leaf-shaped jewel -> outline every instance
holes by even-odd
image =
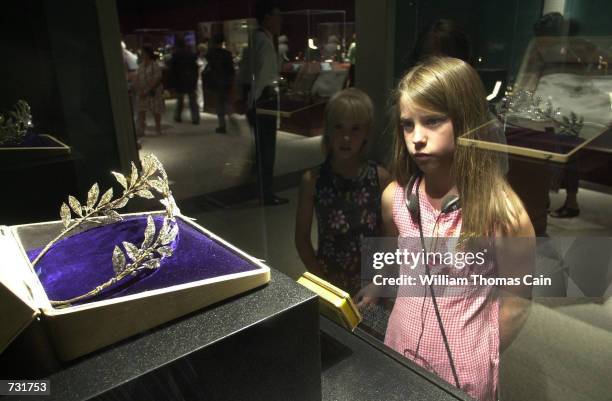
[[[173,249],[169,246],[163,246],[156,249],[157,254],[158,253],[163,257],[168,257],[172,255],[173,251]]]
[[[168,192],[168,187],[164,180],[158,179],[152,179],[148,181],[148,184],[154,189],[161,194],[164,195]]]
[[[175,215],[180,214],[180,210],[177,205],[171,193],[170,193],[167,198],[166,211],[170,218],[173,218]]]
[[[99,195],[99,188],[97,183],[93,183],[95,184],[92,186],[88,192],[87,199],[87,206],[89,209],[93,208],[98,199]]]
[[[122,220],[122,218],[119,213],[113,210],[107,210],[103,212],[105,216],[113,220]]]
[[[112,199],[113,195],[113,189],[111,186],[101,197],[98,206],[102,206],[106,204]]]
[[[144,239],[142,244],[141,249],[145,249],[149,247],[153,243],[155,232],[155,226],[153,217],[150,214],[147,218],[147,224],[144,235]]]
[[[115,209],[120,209],[126,206],[129,201],[129,198],[127,197],[123,198],[120,198],[111,206]]]
[[[116,274],[121,272],[125,267],[126,265],[126,260],[124,255],[119,246],[115,246],[114,251],[113,249],[112,262],[114,271]]]
[[[80,203],[74,196],[70,195],[68,199],[70,207],[71,207],[74,213],[81,217],[83,216],[82,211],[81,205]]]
[[[174,241],[178,234],[179,230],[179,228],[178,224],[174,224],[169,234],[170,240],[170,242]]]
[[[157,157],[152,154],[151,153],[151,158],[157,169],[161,177],[165,180],[168,178],[165,170],[162,164]]]
[[[112,173],[120,185],[125,189],[127,189],[128,186],[127,181],[124,175],[120,173],[116,172],[112,172]]]
[[[65,228],[69,226],[71,219],[71,214],[70,209],[66,203],[62,203],[60,210],[60,214],[63,225]]]
[[[138,247],[131,243],[126,241],[123,241],[122,243],[126,251],[127,256],[133,261],[137,258],[139,251]]]
[[[151,165],[152,164],[150,158],[148,157],[148,153],[147,155],[143,155],[145,156],[141,159],[142,170],[143,168],[143,173],[147,172]]]
[[[133,161],[132,163],[131,161],[131,173],[129,183],[130,188],[133,187],[138,179],[138,171],[136,166]]]
[[[178,233],[178,224],[174,224],[171,229],[167,234],[162,237],[161,243],[162,245],[166,245],[170,243],[174,240]]]
[[[161,262],[159,258],[153,258],[143,263],[142,266],[143,268],[152,269],[156,269],[160,267]]]
[[[157,166],[154,160],[152,159],[150,154],[145,156],[143,159],[143,175],[148,176],[146,177],[153,175],[157,169]]]
[[[169,224],[170,220],[166,217],[164,217],[163,222],[158,234],[157,238],[155,242],[155,246],[159,246],[164,236],[166,235],[170,228]]]
[[[136,191],[136,195],[146,199],[152,199],[156,197],[148,190],[144,189],[137,192]]]

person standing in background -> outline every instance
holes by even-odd
[[[207,65],[202,74],[202,83],[205,88],[214,94],[218,121],[218,126],[215,131],[217,133],[226,133],[226,123],[225,118],[227,107],[227,102],[229,93],[233,84],[235,74],[232,54],[227,50],[223,48],[224,38],[223,34],[220,33],[213,36],[210,49],[206,55]]]
[[[284,62],[289,62],[290,60],[288,56],[289,50],[288,41],[288,37],[285,35],[281,35],[278,39],[278,48],[279,66],[282,66]]]
[[[262,204],[269,206],[284,204],[289,200],[275,196],[273,189],[273,178],[276,147],[277,123],[276,116],[256,113],[257,105],[265,102],[266,108],[278,108],[278,82],[279,78],[278,57],[273,39],[280,34],[282,20],[279,6],[274,1],[262,0],[256,3],[255,14],[259,27],[253,34],[249,48],[244,51],[245,56],[241,64],[240,80],[243,90],[238,100],[237,105],[245,104],[245,99],[248,95],[248,104],[247,117],[255,135],[256,153],[256,162],[258,166],[259,196]]]
[[[170,62],[170,71],[174,87],[177,93],[177,101],[174,118],[175,122],[181,122],[181,118],[183,107],[184,95],[188,95],[191,114],[191,119],[193,124],[199,124],[200,118],[195,92],[197,84],[198,76],[197,56],[192,50],[187,47],[183,38],[177,38],[176,43],[176,48],[172,55]]]
[[[197,54],[198,76],[198,82],[196,86],[196,94],[199,111],[202,112],[204,111],[204,97],[203,84],[201,79],[201,75],[205,68],[206,68],[207,62],[205,57],[208,50],[208,46],[204,43],[199,43],[197,46]]]
[[[339,40],[335,35],[331,35],[328,39],[328,43],[324,45],[322,52],[322,61],[337,61],[338,57]]]
[[[136,129],[138,122],[138,116],[137,101],[138,97],[134,86],[134,82],[138,68],[138,56],[127,49],[125,42],[121,41],[123,61],[124,61],[124,69],[128,90],[128,95],[130,103],[130,108],[135,129],[134,129],[136,137],[137,137],[143,134]],[[136,141],[140,149],[140,144],[137,138]]]
[[[134,86],[138,96],[138,127],[139,135],[144,135],[146,126],[146,112],[149,111],[154,115],[156,134],[161,136],[161,114],[165,111],[165,106],[163,96],[162,73],[160,68],[156,63],[153,47],[145,45],[142,49],[141,54],[142,59],[137,71],[135,79]]]
[[[355,77],[356,55],[357,51],[356,50],[357,45],[356,42],[356,33],[353,33],[352,37],[352,41],[349,46],[347,53],[346,61],[350,62],[349,75],[349,86],[355,86]]]
[[[295,244],[300,258],[308,270],[354,296],[361,288],[361,246],[363,238],[382,236],[381,194],[390,181],[389,173],[374,162],[367,159],[368,143],[371,139],[374,116],[372,101],[366,93],[355,88],[348,88],[336,93],[327,104],[325,112],[325,132],[323,142],[326,159],[322,165],[304,173],[299,191],[295,230]],[[316,253],[311,240],[312,221],[316,215],[318,244]]]

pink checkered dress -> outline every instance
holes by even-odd
[[[442,320],[457,372],[461,389],[474,398],[481,401],[492,401],[496,399],[499,365],[498,303],[491,288],[480,289],[479,296],[463,296],[456,294],[449,296],[436,296]],[[452,384],[455,383],[429,291],[427,297],[417,295],[414,289],[407,290],[406,287],[399,287],[396,301],[389,320],[385,338],[386,345]],[[404,188],[397,186],[393,204],[393,220],[399,231],[400,237],[419,238],[418,221],[412,217],[405,204]],[[439,217],[437,231],[437,237],[458,237],[461,227],[461,211],[457,210]],[[424,237],[433,237],[434,225],[439,214],[429,202],[422,189],[419,195],[421,217]],[[479,274],[490,277],[496,276],[495,264],[489,261],[483,266],[478,266]],[[401,266],[400,274],[408,273],[405,266]],[[413,193],[421,181],[417,180]]]

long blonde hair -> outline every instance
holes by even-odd
[[[489,134],[486,128],[492,117],[488,111],[484,87],[476,71],[467,63],[459,59],[434,57],[426,60],[406,73],[399,83],[394,97],[397,110],[394,114],[395,135],[393,165],[392,171],[398,183],[402,186],[406,186],[411,175],[422,173],[409,155],[400,123],[400,102],[410,103],[424,109],[445,114],[452,120],[456,147],[451,168],[451,174],[457,186],[462,207],[462,237],[479,237],[490,236],[499,231],[506,233],[516,224],[519,211],[523,209],[522,203],[511,188],[501,172],[498,153],[462,144],[459,138],[476,139],[486,139]]]
[[[366,156],[368,139],[371,134],[374,118],[373,104],[369,96],[364,92],[356,88],[346,88],[336,93],[327,104],[325,110],[325,130],[322,144],[324,152],[330,157],[331,149],[329,145],[329,140],[332,134],[334,125],[347,119],[366,126],[368,133],[368,138],[362,150],[362,156]]]

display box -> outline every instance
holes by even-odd
[[[573,160],[577,153],[603,134],[610,131],[608,127],[595,123],[585,122],[578,136],[564,135],[544,130],[546,125],[551,125],[551,122],[535,122],[525,118],[511,116],[505,119],[500,129],[500,122],[495,118],[477,129],[489,132],[479,139],[470,138],[466,135],[459,137],[459,144],[463,146],[471,146],[479,149],[496,151],[505,154],[524,157],[529,159],[566,164]],[[499,130],[499,135],[492,134],[495,130]],[[503,134],[504,140],[498,140]]]
[[[0,166],[5,166],[37,162],[56,157],[67,156],[71,154],[71,148],[67,145],[51,135],[46,134],[34,135],[33,137],[20,146],[0,146]]]
[[[47,292],[40,278],[40,262],[34,270],[27,252],[42,247],[61,231],[62,225],[61,221],[13,226],[0,226],[0,313],[3,321],[0,327],[0,353],[36,319],[40,319],[58,360],[68,361],[214,303],[266,284],[270,279],[270,269],[258,260],[248,255],[184,216],[176,216],[180,237],[173,255],[172,270],[164,270],[163,264],[154,274],[130,286],[128,291],[123,290],[105,299],[93,299],[89,302],[59,309],[52,306]],[[162,216],[163,212],[123,214],[124,221],[133,222],[146,220],[147,215]],[[87,257],[85,253],[71,256],[76,259]],[[81,277],[68,277],[77,285]],[[91,244],[92,249],[99,244]]]

